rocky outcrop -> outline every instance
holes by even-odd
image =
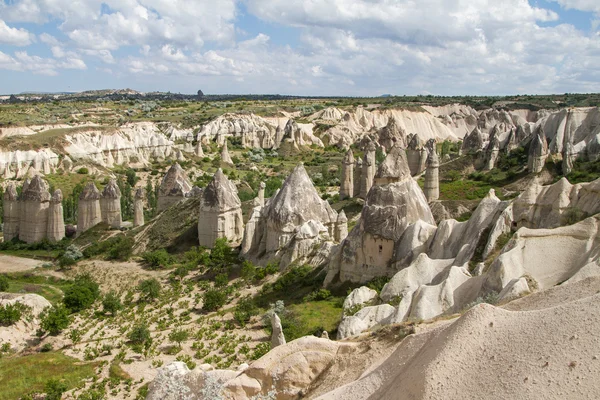
[[[227,141],[225,141],[222,148],[220,156],[221,158],[221,162],[222,162],[231,166],[235,165],[234,164],[229,154],[228,149]]]
[[[402,147],[406,147],[406,133],[396,120],[396,118],[392,116],[388,121],[386,126],[379,130],[378,135],[379,139],[378,140],[379,144],[384,147],[386,151],[390,151],[396,144]]]
[[[90,180],[84,188],[79,198],[78,206],[77,235],[79,235],[98,224],[102,221],[100,202],[101,195],[94,183]]]
[[[3,236],[5,243],[19,236],[20,214],[20,204],[15,186],[13,182],[9,182],[9,183],[5,190],[3,200]]]
[[[340,200],[354,197],[354,166],[355,160],[351,149],[348,149],[342,162],[341,178],[340,193]]]
[[[26,307],[20,320],[14,324],[9,326],[0,325],[0,342],[4,344],[8,344],[11,351],[18,352],[31,345],[32,341],[37,339],[35,334],[40,326],[39,314],[46,308],[52,306],[50,302],[40,295],[34,294],[24,294],[0,293],[0,306],[4,307],[10,305],[20,304]]]
[[[201,141],[199,139],[194,149],[194,154],[198,157],[204,157],[205,155],[203,150]]]
[[[162,211],[174,204],[184,199],[187,193],[192,190],[192,185],[187,175],[177,162],[170,167],[162,181],[159,190],[157,208],[158,212]]]
[[[496,165],[497,160],[500,152],[500,142],[498,138],[498,134],[495,130],[490,136],[490,139],[484,153],[485,160],[484,163],[484,170],[488,171],[493,169]]]
[[[530,144],[528,159],[528,169],[530,173],[534,173],[536,174],[541,172],[545,164],[546,159],[548,155],[548,147],[545,134],[543,129],[540,125],[536,131],[533,135],[533,138]]]
[[[439,199],[439,159],[436,150],[430,152],[427,161],[427,165],[425,174],[424,189],[424,193],[428,203]]]
[[[369,193],[359,221],[347,238],[340,244],[340,249],[330,263],[326,281],[326,285],[336,280],[342,281],[365,282],[378,276],[391,276],[395,271],[391,268],[395,246],[400,242],[406,229],[420,220],[432,225],[436,225],[423,192],[411,175],[404,151],[399,146],[395,146],[380,167],[376,176],[376,184]]]
[[[374,142],[370,142],[366,147],[365,152],[363,159],[362,166],[362,170],[360,180],[361,180],[360,197],[365,200],[373,184],[377,168],[376,163],[376,146]]]
[[[21,206],[22,212],[22,217],[19,228],[19,239],[27,243],[34,243],[46,238],[48,225],[48,211],[50,204],[51,195],[48,191],[48,186],[39,175],[35,175],[22,194]]]
[[[409,136],[409,143],[406,151],[408,166],[412,176],[415,176],[420,174],[425,170],[427,157],[428,155],[426,150],[423,146],[423,144],[418,135],[414,134]]]
[[[51,196],[48,212],[48,217],[47,232],[46,236],[50,242],[56,242],[62,240],[65,236],[65,229],[63,209],[62,202],[63,198],[62,191],[58,188]]]
[[[471,133],[464,137],[461,148],[461,154],[475,153],[479,151],[483,148],[484,142],[483,136],[481,130],[476,126]]]
[[[203,191],[200,209],[200,214],[198,222],[198,234],[200,246],[212,248],[216,239],[225,238],[234,246],[240,245],[243,237],[244,229],[241,207],[241,203],[237,193],[237,189],[234,184],[230,182],[220,168],[215,174],[212,180]]]
[[[144,226],[144,206],[145,192],[143,188],[138,188],[135,193],[134,204],[134,219],[133,223],[134,227]]]
[[[271,350],[279,346],[287,344],[284,336],[280,318],[275,312],[272,312],[270,316],[271,324],[272,328],[271,345]]]
[[[299,164],[292,172],[283,185],[280,191],[275,194],[264,207],[255,207],[246,228],[242,250],[243,255],[261,262],[273,259],[280,260],[280,266],[284,267],[297,260],[305,260],[313,256],[318,244],[326,242],[333,243],[338,215],[325,200],[321,199],[303,165]],[[321,250],[329,251],[330,246],[322,246]]]
[[[249,148],[270,148],[277,147],[280,143],[275,139],[278,125],[277,121],[272,121],[252,114],[248,115],[244,114],[224,114],[203,126],[197,136],[198,141],[208,142],[215,141],[218,145],[222,146],[228,137],[241,137],[242,145]]]
[[[347,222],[348,222],[345,212],[342,209],[338,215],[335,228],[335,238],[336,242],[340,243],[347,237],[348,233],[348,226]]]
[[[111,179],[107,185],[104,188],[101,194],[100,203],[102,222],[108,225],[112,228],[120,228],[122,224],[121,203],[121,192],[115,179]]]
[[[362,167],[363,163],[362,158],[358,157],[355,164],[354,171],[353,183],[354,185],[354,190],[353,192],[354,196],[360,196],[362,180],[361,178],[362,174]]]

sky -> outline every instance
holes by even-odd
[[[51,92],[130,88],[139,91],[169,91],[177,93],[195,93],[200,89],[206,94],[281,94],[311,96],[362,96],[431,94],[436,95],[495,95],[600,92],[600,0],[205,0],[0,0],[0,93]]]

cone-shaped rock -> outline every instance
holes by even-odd
[[[143,226],[145,222],[144,219],[144,208],[143,203],[144,205],[145,192],[143,188],[138,188],[135,193],[134,206],[134,227]]]
[[[347,223],[348,221],[345,213],[342,209],[339,214],[336,222],[335,235],[335,240],[339,243],[340,243],[347,237],[348,233],[348,227]]]
[[[292,172],[291,175],[287,178],[278,194],[271,200],[267,212],[267,227],[266,248],[267,252],[273,252],[287,245],[292,238],[305,223],[312,220],[323,225],[332,238],[334,234],[334,226],[337,219],[337,214],[325,200],[321,199],[303,165],[299,164]]]
[[[341,181],[340,190],[340,200],[354,197],[354,166],[355,160],[351,149],[348,149],[344,158],[342,162]]]
[[[63,210],[62,202],[63,198],[62,191],[58,188],[53,194],[50,201],[48,212],[47,239],[52,242],[57,242],[65,237],[65,228]]]
[[[483,147],[484,142],[482,133],[479,127],[475,127],[471,133],[464,137],[463,142],[461,148],[461,154],[474,153],[480,151]]]
[[[388,122],[386,126],[382,128],[379,132],[379,143],[388,151],[396,145],[401,145],[399,146],[405,147],[406,133],[402,127],[400,127],[395,117],[391,117]]]
[[[227,141],[225,141],[221,152],[221,160],[222,162],[230,165],[234,165],[233,161],[232,160],[228,151],[228,148]]]
[[[411,172],[408,166],[407,156],[405,151],[399,145],[395,145],[378,168],[375,178],[375,185],[382,185],[406,179],[411,176]]]
[[[200,139],[198,140],[194,151],[196,156],[199,157],[204,157],[205,154],[204,154]]]
[[[376,165],[376,147],[374,143],[370,142],[367,146],[363,160],[361,178],[361,184],[360,197],[364,199],[366,198],[373,184],[377,166]]]
[[[107,185],[103,189],[100,201],[102,218],[102,221],[113,228],[120,228],[122,224],[121,205],[120,198],[121,200],[121,192],[115,179],[111,179]]]
[[[170,167],[162,181],[159,190],[157,206],[157,211],[159,212],[184,199],[187,193],[192,189],[192,185],[185,172],[177,162]]]
[[[33,243],[38,242],[45,238],[47,233],[49,201],[51,197],[48,191],[48,185],[43,181],[39,175],[35,175],[27,187],[27,188],[22,194],[22,201],[21,206],[23,209],[23,218],[20,222],[19,233],[19,239],[28,243]]]
[[[494,169],[499,155],[500,149],[500,142],[498,136],[497,130],[494,129],[490,137],[490,140],[485,150],[485,162],[484,169],[488,171]]]
[[[84,232],[93,227],[102,221],[101,213],[100,200],[101,195],[97,188],[93,182],[88,182],[81,194],[79,198],[78,207],[77,234],[79,235]]]
[[[412,176],[417,175],[424,171],[425,167],[427,152],[423,147],[423,144],[417,134],[413,134],[410,139],[406,152],[408,167]]]
[[[356,161],[354,169],[354,196],[360,196],[361,183],[362,169],[362,162],[363,162],[361,158],[357,158]]]
[[[3,202],[3,231],[4,241],[7,242],[18,236],[19,232],[20,218],[20,204],[15,186],[13,182],[10,181],[4,193]]]
[[[222,238],[226,238],[235,246],[239,245],[242,239],[244,230],[240,199],[239,199],[235,185],[229,181],[229,180],[220,168],[215,174],[212,180],[203,191],[198,224],[198,230],[199,244],[202,246],[212,248],[216,239]]]

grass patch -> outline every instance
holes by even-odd
[[[57,304],[62,300],[63,294],[63,290],[67,288],[70,284],[68,281],[51,277],[41,276],[26,272],[22,273],[5,274],[9,280],[9,293],[30,293],[37,294],[45,298],[53,304]]]
[[[71,389],[79,385],[83,380],[94,376],[94,369],[97,363],[83,363],[76,359],[57,352],[47,352],[18,357],[7,357],[0,359],[0,400],[8,400],[17,399],[28,393],[35,392],[42,392],[45,384],[49,379],[58,379],[62,381]]]
[[[331,298],[326,300],[310,302],[292,305],[289,308],[299,323],[301,330],[297,333],[301,336],[317,334],[324,330],[330,334],[330,337],[335,337],[336,332],[342,316],[342,306],[343,298]],[[287,340],[293,340],[291,338]]]
[[[111,363],[111,364],[109,368],[109,378],[112,380],[124,381],[132,378],[131,377],[126,371],[124,371],[120,366],[120,360],[116,360]]]
[[[440,200],[475,200],[484,198],[488,193],[490,189],[494,188],[494,187],[485,182],[464,179],[450,182],[440,182]],[[495,188],[497,197],[500,193],[499,189]]]

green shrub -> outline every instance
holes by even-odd
[[[122,304],[118,295],[115,291],[109,291],[104,297],[102,304],[104,311],[115,315],[117,311],[121,310],[123,308]]]
[[[253,350],[250,357],[251,360],[256,360],[260,358],[269,352],[271,348],[271,346],[269,342],[262,342],[264,343],[259,343]]]
[[[143,323],[141,323],[134,326],[130,332],[127,337],[130,342],[135,345],[143,345],[151,341],[151,337],[149,329],[147,325]]]
[[[139,283],[138,288],[141,293],[141,298],[147,301],[152,301],[157,298],[160,294],[161,287],[159,282],[154,278],[144,280]]]
[[[142,255],[142,258],[146,264],[150,269],[159,269],[166,268],[172,264],[173,260],[170,254],[164,249],[161,249],[150,252],[147,252]]]
[[[84,256],[88,258],[104,254],[107,260],[114,260],[127,261],[130,257],[132,253],[134,243],[133,239],[124,235],[116,235],[104,241],[100,241],[93,243],[83,251]]]
[[[234,319],[240,324],[243,328],[253,315],[254,316],[258,314],[258,309],[251,299],[246,297],[239,300],[239,301],[235,308],[234,315]]]
[[[84,167],[80,168],[77,172],[79,174],[88,174],[89,172],[88,168]]]
[[[46,382],[44,389],[46,395],[45,400],[59,400],[62,398],[62,394],[66,392],[68,388],[66,384],[57,379],[51,379]]]
[[[9,287],[9,278],[4,275],[0,275],[0,292],[7,291]]]
[[[379,293],[380,293],[386,283],[389,282],[390,278],[388,277],[378,277],[376,278],[375,278],[369,282],[368,282],[366,286],[371,289],[375,290]]]
[[[41,322],[40,327],[42,332],[47,332],[52,335],[56,335],[69,326],[70,322],[68,309],[63,305],[61,304],[55,307],[48,307],[41,312],[40,317]]]
[[[325,289],[319,289],[317,290],[312,292],[303,299],[305,302],[314,301],[326,300],[331,297],[331,293],[329,290]]]
[[[25,305],[21,303],[15,303],[13,304],[0,305],[0,325],[4,325],[9,326],[14,324],[20,320],[22,315],[27,311],[31,309]]]
[[[100,296],[99,285],[87,274],[85,275],[81,275],[76,278],[72,285],[67,288],[64,292],[63,304],[72,312],[77,312],[89,308],[96,300]]]
[[[215,282],[215,287],[223,287],[227,286],[228,282],[229,282],[228,275],[227,273],[222,273],[215,276],[214,284]]]
[[[226,303],[227,297],[225,291],[212,289],[205,292],[203,298],[203,309],[206,311],[215,311],[222,307]]]
[[[177,328],[172,331],[171,332],[168,337],[170,341],[178,344],[179,348],[181,348],[181,343],[185,341],[189,338],[189,332],[186,330],[178,328]]]

